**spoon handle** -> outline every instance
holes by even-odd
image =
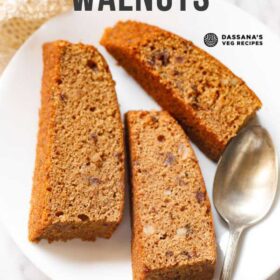
[[[230,231],[228,244],[223,266],[222,271],[220,276],[220,280],[230,280],[231,278],[234,263],[237,249],[239,240],[241,235],[243,231],[243,228],[230,228]]]

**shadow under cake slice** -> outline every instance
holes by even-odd
[[[242,80],[236,76],[232,72],[216,59],[197,47],[191,42],[160,28],[139,22],[127,21],[118,23],[112,28],[108,28],[104,33],[101,43],[116,59],[143,87],[164,109],[168,111],[179,121],[183,124],[188,134],[192,139],[210,158],[217,160],[229,142],[255,113],[261,106],[261,102]]]
[[[132,187],[132,216],[133,226],[132,255],[134,279],[139,280],[149,279],[158,280],[164,279],[168,280],[179,279],[205,280],[212,279],[216,261],[216,245],[210,203],[207,195],[203,178],[195,155],[183,130],[167,112],[155,112],[133,111],[126,114],[126,123],[130,155],[130,163]]]
[[[124,206],[124,154],[123,131],[115,90],[115,84],[112,78],[107,64],[101,55],[94,47],[81,44],[73,44],[63,41],[57,41],[43,45],[44,68],[42,83],[42,95],[38,139],[29,224],[29,240],[34,241],[45,239],[50,241],[77,238],[85,240],[93,240],[97,237],[109,238],[121,220]]]

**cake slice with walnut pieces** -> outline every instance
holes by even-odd
[[[213,160],[218,160],[228,143],[257,111],[261,106],[260,100],[247,85],[220,62],[196,46],[191,42],[160,28],[139,22],[128,21],[117,23],[114,27],[106,30],[101,41],[106,48],[117,60],[143,87],[161,106],[181,122],[192,140]]]
[[[206,193],[205,186],[196,157],[183,130],[167,112],[154,112],[135,111],[126,113],[126,121],[130,154],[130,164],[132,179],[132,214],[133,226],[132,255],[134,279],[139,280],[149,279],[158,280],[177,280],[205,280],[212,279],[216,260],[216,245],[210,203]]]
[[[124,206],[124,154],[123,131],[114,83],[107,64],[101,55],[94,47],[81,44],[73,44],[63,41],[57,41],[52,43],[45,44],[43,48],[44,68],[42,84],[42,96],[36,160],[35,167],[29,224],[29,239],[36,242],[45,239],[50,241],[77,238],[85,240],[93,240],[97,237],[109,238],[121,220]]]

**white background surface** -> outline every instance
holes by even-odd
[[[31,279],[42,280],[49,279],[34,267],[31,263],[20,251],[9,236],[3,226],[0,223],[0,279],[10,279],[21,280],[25,279],[27,280]],[[280,1],[278,0],[225,0],[236,4],[256,16],[262,21],[279,34],[280,34]]]

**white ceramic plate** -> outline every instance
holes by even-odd
[[[2,219],[15,241],[25,254],[44,272],[53,279],[106,279],[123,280],[132,279],[130,256],[130,232],[129,217],[127,209],[124,221],[110,240],[99,240],[95,243],[76,241],[54,243],[50,245],[45,242],[34,245],[27,241],[27,225],[34,164],[42,68],[41,47],[42,43],[57,39],[65,39],[74,42],[80,41],[96,45],[108,61],[114,78],[117,83],[117,91],[122,113],[132,109],[158,109],[156,104],[122,68],[118,67],[113,59],[98,43],[105,27],[112,26],[117,20],[131,18],[154,24],[175,32],[193,41],[219,59],[245,80],[261,99],[264,105],[258,116],[260,121],[271,133],[276,145],[280,140],[280,112],[279,108],[280,96],[279,86],[280,40],[253,18],[231,5],[215,0],[206,12],[196,12],[190,5],[187,12],[174,11],[170,12],[69,12],[50,21],[34,34],[17,53],[1,78],[0,91],[0,211]],[[234,279],[241,280],[263,280],[280,266],[280,227],[279,223],[280,207],[277,199],[274,208],[265,221],[247,231],[242,241],[242,250],[239,256]],[[203,45],[203,36],[210,31],[219,35],[223,34],[264,34],[264,47],[232,47],[219,45],[210,49]],[[220,267],[227,241],[227,229],[213,208],[217,239],[219,258],[217,272]],[[216,165],[196,149],[206,183],[210,198],[212,197],[212,188]]]

